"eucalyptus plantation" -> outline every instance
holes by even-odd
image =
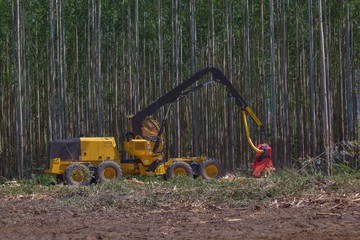
[[[54,0],[5,0],[0,2],[0,116],[0,177],[27,177],[44,169],[48,140],[86,136],[115,136],[120,150],[127,129],[126,116],[137,112],[202,68],[211,65],[221,68],[231,82],[266,125],[267,139],[273,149],[275,167],[299,167],[305,158],[321,155],[327,164],[318,164],[324,173],[331,174],[334,165],[341,163],[358,170],[358,152],[339,160],[333,157],[333,151],[339,142],[358,142],[358,108],[360,65],[360,27],[360,2],[327,0],[289,1],[245,1],[223,0],[199,1],[91,0],[76,1]],[[165,151],[171,156],[211,155],[222,160],[228,171],[249,168],[254,156],[247,144],[240,112],[223,87],[217,84],[211,84],[172,105],[167,105],[153,116],[159,120],[167,118]],[[253,123],[249,129],[255,143],[260,141],[260,135]]]

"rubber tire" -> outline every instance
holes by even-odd
[[[112,161],[105,161],[98,165],[97,169],[97,173],[98,181],[100,182],[104,182],[116,180],[120,179],[122,175],[122,171],[118,164],[116,162]],[[110,179],[108,175],[107,177],[106,170],[110,170],[111,168],[114,172],[113,173],[115,174],[114,177],[111,178]]]
[[[210,158],[205,160],[200,164],[200,175],[205,179],[217,179],[225,176],[225,169],[222,163],[219,161],[215,159]],[[215,172],[211,174],[210,173],[206,171],[211,170],[209,167]]]
[[[86,186],[90,184],[91,180],[91,176],[90,169],[86,166],[83,164],[79,164],[75,163],[77,164],[71,164],[65,169],[64,176],[64,180],[66,184],[71,185],[82,186]],[[78,171],[79,171],[81,175],[80,177],[82,178],[80,181],[73,178],[73,174],[77,172]]]
[[[177,174],[176,171],[181,170],[179,171],[183,170],[184,171],[186,176],[193,178],[193,172],[191,166],[185,162],[173,162],[169,167],[166,172],[166,180],[174,179],[173,178],[177,176],[175,175],[179,175],[181,174]]]

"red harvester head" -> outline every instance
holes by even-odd
[[[275,169],[272,162],[272,151],[271,147],[267,144],[266,143],[262,143],[257,146],[257,148],[261,149],[265,152],[261,153],[256,153],[255,158],[255,159],[252,165],[253,169],[253,171],[252,175],[255,177],[259,177],[264,173],[265,175],[275,170]]]

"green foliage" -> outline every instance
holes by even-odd
[[[332,156],[334,164],[334,173],[337,174],[349,174],[354,173],[360,169],[359,165],[360,153],[360,142],[358,141],[348,141],[346,142],[342,142],[335,145],[332,152]]]
[[[0,184],[3,184],[9,180],[3,177],[0,177]]]
[[[341,175],[339,174],[349,175],[353,174],[357,171],[353,169],[352,168],[345,164],[337,164],[334,168],[333,170],[335,175]]]
[[[50,186],[56,184],[56,180],[54,175],[46,174],[42,174],[38,175],[33,175],[33,177],[28,181],[32,184],[37,184],[45,186]]]

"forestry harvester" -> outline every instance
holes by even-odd
[[[94,181],[106,181],[119,179],[123,174],[152,176],[163,175],[166,179],[170,179],[177,175],[186,175],[192,177],[201,176],[206,179],[219,178],[225,175],[224,165],[218,160],[202,156],[175,158],[166,159],[164,153],[164,138],[163,133],[169,108],[164,119],[160,125],[151,115],[166,104],[179,101],[188,94],[202,88],[211,83],[219,83],[225,86],[229,96],[240,108],[246,135],[250,147],[256,152],[252,175],[256,177],[274,170],[272,162],[272,150],[265,142],[265,129],[261,122],[252,110],[235,89],[231,83],[219,69],[210,66],[200,70],[188,79],[168,92],[134,115],[128,117],[128,131],[125,136],[124,149],[132,158],[123,160],[117,149],[115,137],[85,137],[66,139],[60,139],[49,142],[47,164],[45,173],[54,174],[69,185],[87,185]],[[261,134],[261,143],[256,147],[250,137],[246,115],[247,113],[260,128]],[[189,88],[208,73],[213,75],[211,81]]]

